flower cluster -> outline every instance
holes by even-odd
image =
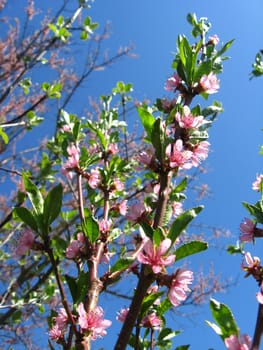
[[[65,309],[64,308],[60,308],[58,313],[56,317],[54,319],[55,323],[52,328],[49,332],[49,337],[53,340],[57,342],[58,341],[62,338],[65,332],[68,321],[68,316]]]
[[[249,350],[251,347],[251,338],[247,335],[241,335],[239,336],[233,335],[232,335],[224,340],[225,345],[228,350]]]
[[[85,309],[83,303],[80,303],[77,309],[78,313],[78,323],[80,326],[82,332],[86,332],[87,331],[91,333],[91,338],[92,340],[96,340],[97,338],[105,336],[107,334],[106,329],[107,328],[111,326],[112,322],[109,320],[103,319],[104,313],[102,308],[98,306],[92,311],[88,312],[87,313]]]

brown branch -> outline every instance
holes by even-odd
[[[252,344],[251,350],[260,350],[260,343],[263,332],[263,305],[259,303],[258,307],[258,311],[256,323],[253,339]]]

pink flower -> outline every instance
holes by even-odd
[[[99,228],[100,232],[104,233],[108,233],[110,230],[112,224],[112,220],[108,219],[110,220],[108,220],[103,219],[99,221]]]
[[[77,236],[77,240],[72,240],[66,250],[66,257],[69,259],[73,259],[80,255],[84,246],[85,240],[83,233],[78,233]]]
[[[63,166],[62,169],[63,173],[65,172],[67,173],[69,178],[72,178],[72,173],[71,171],[79,167],[80,150],[76,145],[72,144],[71,145],[67,147],[67,152],[69,156],[66,162]]]
[[[117,191],[122,191],[124,189],[124,185],[122,181],[119,179],[115,179],[113,182],[114,186]]]
[[[66,257],[69,259],[73,259],[80,255],[80,250],[82,246],[82,244],[78,241],[76,240],[72,240],[66,250]]]
[[[196,129],[203,124],[204,120],[204,117],[202,116],[195,116],[191,114],[191,111],[189,107],[188,106],[184,106],[183,109],[183,115],[182,115],[178,112],[176,113],[175,118],[181,128],[191,129]]]
[[[263,174],[259,174],[258,176],[257,174],[256,181],[252,183],[252,189],[256,191],[260,192],[261,184],[263,180]]]
[[[191,160],[194,167],[197,167],[201,162],[202,161],[206,159],[208,155],[210,143],[206,141],[201,141],[200,143],[196,145],[192,151],[192,155]]]
[[[148,265],[150,265],[154,273],[156,274],[161,272],[165,266],[171,265],[175,260],[175,255],[171,255],[165,256],[164,254],[167,252],[171,245],[171,241],[168,237],[162,241],[158,247],[154,246],[152,241],[150,239],[146,239],[142,250],[139,251],[137,255],[137,259],[140,263]]]
[[[128,212],[126,216],[127,220],[129,220],[134,223],[136,223],[150,210],[147,208],[145,208],[144,203],[140,202],[136,202],[138,203],[131,204],[133,205],[130,207]]]
[[[192,156],[192,152],[187,150],[184,150],[183,145],[183,141],[179,138],[174,145],[170,144],[166,147],[166,155],[168,158],[170,167],[173,168],[179,167],[185,169],[190,169],[192,166],[191,160]]]
[[[209,42],[216,46],[219,42],[220,41],[219,37],[215,34],[214,35],[209,37]]]
[[[66,325],[68,320],[68,316],[66,310],[64,308],[60,308],[58,313],[56,317],[54,318],[55,320],[56,325],[61,329],[64,329]]]
[[[182,301],[183,301],[187,298],[186,292],[191,291],[188,287],[188,285],[192,283],[193,279],[193,272],[189,270],[178,269],[174,276],[173,276],[168,294],[168,297],[173,305],[176,306],[180,305]]]
[[[19,238],[16,250],[15,249],[15,254],[19,256],[20,256],[24,255],[27,251],[31,249],[31,248],[34,243],[35,236],[34,235],[28,228],[27,230],[25,230]]]
[[[123,308],[117,313],[116,320],[117,320],[121,322],[124,322],[126,318],[129,311],[129,308]]]
[[[175,217],[179,216],[183,211],[183,204],[180,202],[174,202],[174,204],[173,202],[171,206],[172,208],[172,212],[174,216]]]
[[[57,342],[58,340],[62,338],[64,333],[62,329],[61,330],[57,324],[55,324],[51,329],[48,334],[49,334],[50,339],[51,339]]]
[[[254,236],[255,223],[253,223],[253,221],[248,218],[244,218],[243,222],[240,225],[240,229],[243,234],[240,235],[240,240],[243,242],[248,242],[253,240]]]
[[[140,152],[138,156],[136,157],[138,162],[143,164],[146,165],[150,165],[151,161],[152,161],[153,155],[150,153],[145,151],[141,151],[143,152]]]
[[[83,303],[80,303],[77,309],[79,315],[78,322],[80,326],[82,331],[87,331],[91,332],[91,338],[95,341],[98,337],[102,337],[106,335],[107,333],[105,329],[111,326],[112,322],[109,320],[105,320],[103,319],[104,313],[102,308],[98,306],[92,311],[91,311],[87,313],[84,307]]]
[[[55,323],[51,330],[49,332],[49,337],[55,341],[57,341],[61,338],[63,337],[66,327],[68,320],[68,316],[64,308],[60,308],[58,313],[56,317],[54,317]]]
[[[101,181],[101,177],[99,169],[95,168],[97,169],[91,169],[88,180],[88,183],[91,188],[94,189],[98,187]]]
[[[230,350],[249,350],[251,347],[251,338],[247,335],[241,335],[237,337],[236,335],[231,335],[230,337],[226,338],[225,338],[224,342],[227,349]]]
[[[124,216],[127,214],[127,200],[123,200],[119,205],[118,207],[119,209],[120,214]]]
[[[117,154],[119,151],[117,144],[110,143],[112,144],[109,144],[108,148],[108,152],[112,154]]]
[[[257,280],[262,277],[260,277],[262,273],[262,268],[260,264],[260,260],[258,257],[254,257],[252,258],[251,254],[248,252],[246,252],[245,255],[244,254],[246,264],[243,262],[242,261],[241,267],[246,273],[245,277],[247,277],[251,275]]]
[[[143,327],[155,329],[159,329],[161,325],[162,321],[161,321],[160,317],[157,316],[155,312],[153,312],[147,315],[142,319],[141,324]]]
[[[204,92],[208,94],[213,94],[217,92],[218,92],[220,85],[219,87],[219,82],[216,76],[213,72],[211,72],[207,75],[202,76],[199,82],[199,84]]]
[[[170,91],[175,91],[181,83],[181,78],[175,73],[169,78],[168,78],[165,84],[165,90]]]

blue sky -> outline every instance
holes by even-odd
[[[257,196],[250,187],[257,173],[262,172],[262,157],[257,153],[262,141],[263,79],[249,80],[249,75],[256,52],[262,48],[262,22],[263,18],[262,1],[256,0],[252,2],[232,0],[215,2],[207,0],[167,0],[163,1],[151,0],[110,0],[104,1],[96,0],[90,11],[91,18],[101,24],[111,21],[111,36],[105,44],[113,54],[120,45],[121,47],[134,42],[137,58],[133,59],[126,58],[103,72],[96,73],[85,88],[82,98],[85,102],[88,95],[95,97],[107,93],[120,80],[134,83],[134,95],[139,99],[148,98],[153,100],[157,97],[163,97],[167,95],[163,88],[165,80],[173,73],[170,67],[176,47],[176,38],[179,33],[190,35],[190,27],[186,21],[186,14],[195,12],[198,17],[207,17],[212,23],[211,34],[217,34],[223,44],[234,37],[235,41],[228,54],[232,58],[224,63],[224,71],[220,78],[221,91],[212,97],[223,103],[224,111],[211,129],[210,136],[212,151],[207,162],[209,172],[202,177],[202,181],[207,182],[213,194],[205,202],[206,208],[198,221],[208,225],[222,227],[230,230],[234,236],[222,242],[223,246],[235,243],[239,233],[239,224],[246,213],[241,204],[243,200],[250,202],[257,201]],[[239,282],[237,286],[229,289],[227,293],[214,296],[219,300],[231,306],[242,332],[249,333],[252,337],[257,307],[255,296],[257,289],[256,283],[251,280],[244,280],[240,267],[241,261],[240,257],[231,257],[221,249],[213,249],[193,261],[207,267],[213,259],[216,271],[228,276],[239,277]],[[195,311],[200,314],[182,321],[177,318],[173,322],[176,329],[185,328],[184,334],[179,336],[177,345],[191,343],[191,349],[196,350],[213,348],[219,350],[224,348],[222,342],[204,322],[205,319],[212,319],[207,305]],[[263,243],[258,241],[253,251],[259,258]],[[52,1],[46,1],[47,6],[52,7]],[[106,343],[114,337],[110,335]],[[74,112],[74,105],[70,112]],[[203,100],[203,106],[207,103]]]

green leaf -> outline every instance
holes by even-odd
[[[148,223],[144,222],[140,222],[140,225],[142,228],[147,237],[149,237],[151,240],[153,236],[153,229]]]
[[[214,299],[210,299],[210,307],[212,314],[214,320],[215,320],[219,327],[222,333],[220,336],[221,336],[223,340],[228,337],[232,335],[237,335],[240,333],[233,315],[230,309],[226,305],[221,303]]]
[[[234,39],[233,39],[229,41],[220,49],[219,49],[214,57],[214,60],[223,54],[230,48],[234,41]]]
[[[8,144],[9,140],[9,137],[8,136],[4,131],[2,127],[0,127],[0,136],[5,144]]]
[[[161,118],[157,118],[154,123],[151,135],[151,141],[155,149],[155,154],[158,160],[162,161],[164,158],[165,149],[164,148],[164,139],[165,141],[164,133],[164,129],[163,127]]]
[[[85,299],[86,294],[88,289],[89,279],[88,274],[89,276],[89,273],[84,271],[81,271],[80,275],[77,281],[77,292],[76,301],[73,302],[77,304],[78,304]]]
[[[246,203],[248,202],[243,202],[242,204],[248,211],[252,216],[254,216],[257,222],[263,224],[263,211],[261,207],[259,202],[254,205]]]
[[[154,303],[163,293],[161,292],[157,293],[148,294],[144,299],[141,308],[141,317],[142,317],[147,313],[149,309]]]
[[[44,200],[42,195],[40,191],[34,183],[27,177],[25,173],[22,174],[25,189],[33,207],[35,213],[39,216],[43,214],[44,206]]]
[[[169,299],[170,298],[165,298],[158,306],[158,315],[161,316],[165,314],[171,307],[172,305]]]
[[[191,242],[184,244],[177,249],[176,250],[176,261],[177,261],[188,256],[199,253],[207,249],[208,248],[208,244],[206,242],[196,241],[191,241]]]
[[[61,209],[62,203],[63,188],[61,184],[59,184],[53,188],[48,194],[44,201],[44,217],[43,217],[45,225],[48,226],[56,219],[59,214]]]
[[[174,349],[176,350],[185,350],[189,349],[190,345],[181,345],[183,346],[179,346]]]
[[[148,111],[147,112],[146,106],[142,107],[137,107],[137,110],[141,120],[143,126],[147,136],[148,141],[149,140],[151,140],[152,131],[155,120],[154,116]]]
[[[77,279],[69,275],[65,275],[65,278],[69,288],[74,304],[77,300],[78,296],[78,288],[76,280]]]
[[[186,211],[177,217],[172,224],[168,234],[168,238],[170,238],[173,244],[175,241],[186,228],[191,221],[202,211],[203,207],[204,206],[199,206],[197,207],[196,207]]]
[[[120,258],[110,269],[110,273],[113,273],[119,271],[123,271],[125,270],[133,263],[134,259],[128,258]]]
[[[33,231],[38,232],[38,228],[37,223],[33,215],[27,208],[21,207],[16,207],[13,209],[13,213],[21,219],[24,223],[30,227]]]
[[[92,215],[88,210],[86,210],[85,215],[85,221],[82,226],[84,234],[86,235],[91,243],[93,243],[98,239],[100,234],[99,225],[98,223]]]

